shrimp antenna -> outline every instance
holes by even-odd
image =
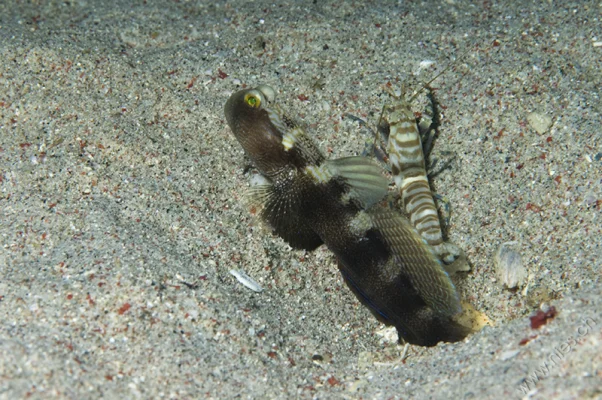
[[[464,52],[455,60],[450,62],[445,68],[429,81],[427,83],[423,84],[421,89],[420,89],[412,95],[408,102],[409,103],[410,103],[421,93],[426,89],[429,88],[431,83],[437,79],[443,74],[456,64],[459,60],[461,60],[467,55],[470,50],[471,49],[469,49]],[[460,79],[461,79],[468,73],[464,73]]]

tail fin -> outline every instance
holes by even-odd
[[[377,293],[366,294],[371,288],[363,288],[353,279],[351,271],[344,266],[339,259],[339,267],[345,282],[362,304],[366,305],[375,317],[381,322],[387,325],[394,325],[397,329],[400,341],[422,346],[433,346],[440,342],[457,342],[462,340],[474,330],[456,321],[454,316],[448,316],[437,313],[431,308],[427,306],[417,293],[408,286],[409,282],[404,279],[398,279],[394,287],[383,288]]]
[[[462,340],[468,335],[473,332],[471,328],[459,323],[452,317],[446,317],[433,313],[432,309],[428,308],[424,308],[403,321],[403,325],[397,324],[395,325],[398,331],[400,339],[404,339],[407,343],[424,346],[433,346],[440,342],[457,342]],[[405,334],[408,326],[411,326],[413,332],[418,332],[411,335]]]

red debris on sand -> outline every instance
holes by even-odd
[[[546,311],[538,310],[534,316],[529,317],[531,322],[530,323],[532,329],[537,329],[543,325],[545,325],[549,319],[553,319],[557,314],[557,312],[554,306],[552,306]]]
[[[122,315],[126,312],[131,308],[131,305],[129,303],[125,303],[118,311],[119,316],[120,315]]]
[[[229,76],[227,75],[229,74],[227,74],[220,69],[218,69],[218,77],[223,80],[224,79]]]

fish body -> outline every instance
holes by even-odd
[[[396,327],[400,337],[409,343],[430,346],[442,341],[454,342],[463,339],[470,330],[454,321],[453,316],[462,310],[456,290],[433,250],[400,213],[379,202],[388,192],[388,182],[379,167],[365,157],[349,157],[328,161],[306,133],[289,118],[274,104],[275,92],[271,87],[263,85],[253,89],[247,89],[234,93],[225,104],[225,115],[230,128],[253,163],[268,180],[269,184],[251,187],[252,197],[259,207],[261,217],[274,231],[294,248],[312,250],[324,243],[336,256],[341,273],[348,286],[379,320]]]
[[[379,130],[384,131],[387,138],[387,151],[393,177],[401,196],[404,209],[412,224],[433,249],[439,258],[443,261],[448,272],[465,271],[470,269],[462,250],[454,244],[444,240],[438,213],[429,184],[421,138],[421,134],[409,102],[405,100],[403,94],[400,97],[393,95],[396,102],[391,106],[385,107],[379,125]]]

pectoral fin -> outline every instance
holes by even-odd
[[[275,234],[279,236],[295,249],[313,250],[320,246],[323,242],[319,236],[310,228],[297,211],[300,199],[296,197],[294,191],[281,191],[272,184],[263,184],[249,187],[247,198],[247,203],[251,209],[255,209],[256,213],[260,215],[263,221],[267,223],[273,230]]]

